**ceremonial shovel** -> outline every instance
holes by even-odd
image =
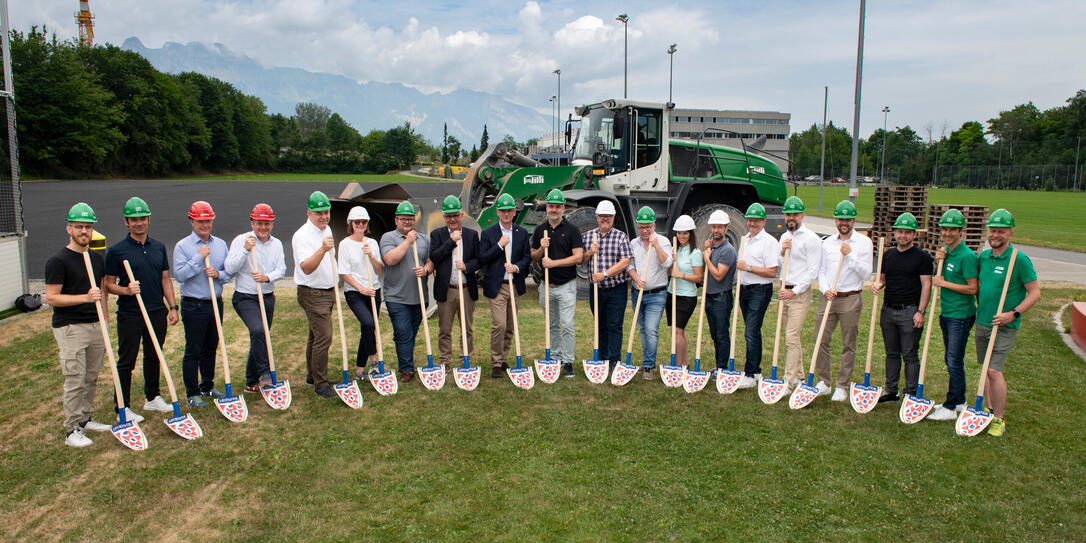
[[[740,291],[742,270],[737,269],[736,274],[734,301],[732,311],[732,320],[730,334],[731,339],[730,344],[729,360],[727,369],[718,369],[716,383],[716,388],[719,394],[730,394],[737,390],[744,373],[734,370],[737,326],[740,309]],[[740,260],[744,259],[745,247],[747,239],[743,237],[741,243],[739,255]]]
[[[226,342],[222,326],[221,317],[215,294],[213,277],[207,276],[211,298],[211,304],[222,355],[224,369],[225,391],[225,396],[214,400],[217,409],[229,420],[236,422],[243,422],[247,419],[248,413],[247,406],[243,397],[232,395],[232,388]],[[205,266],[211,267],[209,257],[204,256]]]
[[[705,307],[707,291],[707,285],[704,279],[708,277],[708,270],[706,267],[703,273],[703,284],[700,309],[698,311],[698,326],[696,340],[696,350],[693,370],[688,369],[685,373],[683,385],[684,390],[688,393],[693,393],[702,390],[709,380],[709,372],[700,370],[700,359],[702,334],[705,315]]]
[[[594,327],[593,334],[594,344],[592,360],[583,360],[583,366],[586,376],[591,383],[596,384],[600,384],[606,381],[609,373],[609,362],[605,360],[599,360],[599,322],[598,315],[599,311],[598,288],[598,283],[593,281],[593,307],[596,309],[593,312],[593,323]],[[598,253],[593,255],[593,274],[598,273]],[[598,231],[595,237],[597,246],[600,241]],[[549,327],[546,333],[549,335]]]
[[[383,347],[379,321],[379,314],[375,296],[371,296],[370,301],[375,327],[374,331],[377,349],[378,367],[378,373],[370,376],[370,382],[374,389],[382,396],[393,395],[397,393],[398,389],[398,382],[395,373],[391,371],[386,372],[384,367],[383,354]],[[367,261],[367,274],[370,287],[375,287],[372,266]]]
[[[418,289],[422,314],[422,321],[428,362],[427,366],[419,369],[418,372],[421,380],[425,388],[429,390],[436,391],[441,389],[445,383],[445,368],[443,364],[434,367],[432,348],[429,331],[428,324],[425,292],[422,286],[421,277],[416,276],[417,287]],[[412,249],[416,268],[420,266],[416,243],[412,243]]]
[[[100,328],[114,383],[118,417],[118,423],[110,428],[112,434],[124,445],[133,450],[141,451],[147,449],[149,445],[147,437],[135,421],[126,421],[126,412],[114,355],[109,337],[108,326],[101,300],[95,302]],[[84,262],[88,275],[89,282],[92,288],[97,288],[89,252],[85,251],[83,255]]]
[[[189,440],[197,439],[203,435],[201,427],[191,415],[181,413],[174,385],[158,339],[141,296],[137,294],[135,296],[148,333],[168,386],[173,410],[173,416],[164,420],[165,424],[180,437]],[[128,260],[124,260],[123,264],[131,284],[136,281]]]
[[[936,304],[940,290],[938,287],[934,287],[928,306],[928,315],[927,328],[924,333],[924,343],[920,363],[918,387],[915,396],[906,394],[899,411],[899,417],[902,422],[908,424],[916,423],[928,415],[934,406],[934,401],[923,398],[923,390],[925,377],[926,363],[934,318],[936,311]],[[941,259],[937,266],[936,277],[941,277],[943,262]]]
[[[340,336],[342,365],[342,382],[333,386],[336,393],[347,406],[353,409],[358,409],[362,407],[364,401],[356,381],[350,378],[348,362],[345,331],[339,287],[338,286],[340,278],[338,273],[335,253],[329,253],[333,275],[333,289]]]
[[[784,301],[778,295],[778,311],[773,351],[773,359],[770,379],[762,378],[758,384],[758,397],[767,405],[776,403],[783,397],[787,387],[783,379],[777,379],[780,336],[784,306]],[[784,262],[781,274],[782,289],[786,281],[790,252],[790,248],[785,250],[784,257]]]
[[[873,295],[872,308],[863,384],[850,383],[850,404],[856,412],[862,414],[871,411],[877,404],[877,400],[881,396],[882,388],[870,383],[870,375],[873,351],[875,328],[878,317],[879,296],[881,290]],[[885,242],[885,238],[879,237],[879,248],[875,276],[877,282],[881,276],[881,271]]]
[[[545,360],[535,360],[534,366],[540,380],[548,384],[553,384],[558,378],[560,374],[559,362],[551,360],[550,356],[551,352],[550,333],[549,288],[549,268],[544,267],[544,330],[546,330],[545,337]],[[544,258],[548,257],[548,247],[544,247]],[[544,239],[548,239],[548,233],[545,229],[543,235]]]
[[[671,282],[672,293],[671,294],[672,307],[671,316],[671,343],[670,364],[661,366],[661,381],[668,387],[681,387],[685,379],[686,367],[676,365],[676,341],[677,319],[677,297],[676,278],[672,277]],[[673,265],[677,270],[677,240],[674,236],[672,240],[673,254]]]
[[[813,385],[814,372],[818,354],[819,347],[824,334],[829,314],[834,300],[830,298],[827,302],[817,336],[813,348],[812,359],[810,363],[808,376],[806,384],[801,384],[791,393],[789,401],[789,405],[791,409],[800,409],[810,404],[818,395],[818,391]],[[832,290],[836,291],[839,277],[843,262],[847,255],[842,254],[835,272]]]
[[[278,381],[274,360],[270,330],[266,312],[262,286],[257,284],[258,301],[269,363],[270,384],[261,384],[260,391],[268,405],[277,410],[285,410],[291,405],[292,395],[289,381]],[[251,265],[253,272],[259,272],[255,249],[251,254]]]
[[[468,391],[474,390],[480,382],[481,378],[481,369],[477,366],[474,367],[470,366],[469,354],[467,342],[464,297],[464,292],[463,287],[465,278],[461,270],[457,269],[459,279],[458,290],[461,336],[462,355],[464,364],[462,368],[454,368],[453,371],[454,380],[457,386],[462,389]],[[460,261],[463,262],[463,248],[458,240],[457,247],[460,257]]]
[[[644,292],[644,287],[639,287],[638,297],[632,319],[629,336],[625,361],[616,365],[611,375],[611,384],[618,386],[622,386],[626,384],[635,376],[639,368],[631,363],[633,342],[637,328],[637,323],[641,304]],[[646,253],[646,259],[645,272],[643,278],[643,283],[647,280],[652,263],[657,257],[655,253],[655,249],[651,245]]]
[[[516,367],[507,369],[507,373],[511,381],[517,386],[525,390],[531,389],[534,384],[534,375],[531,368],[522,367],[522,361],[518,319],[516,304],[516,293],[513,280],[513,274],[511,274],[508,280],[509,290],[509,298],[512,312],[516,354]],[[511,265],[511,249],[512,241],[505,248],[506,263]],[[547,332],[549,335],[549,328]]]

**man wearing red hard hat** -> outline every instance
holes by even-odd
[[[232,298],[232,306],[248,328],[250,337],[250,347],[246,367],[246,392],[258,393],[260,386],[271,383],[268,353],[258,297],[258,288],[263,290],[265,314],[270,329],[275,309],[274,283],[285,275],[285,258],[283,246],[280,240],[271,235],[275,218],[274,212],[268,204],[258,202],[250,213],[251,231],[237,235],[232,241],[225,262],[225,269],[235,279],[235,291]],[[256,271],[252,263],[255,254]]]
[[[218,343],[218,332],[213,320],[212,302],[218,304],[220,316],[222,312],[222,286],[232,278],[223,266],[229,249],[222,239],[211,235],[215,214],[210,204],[204,201],[196,201],[190,207],[188,217],[192,226],[192,233],[175,244],[173,255],[173,276],[180,283],[181,305],[181,318],[185,331],[185,352],[182,360],[183,378],[190,407],[207,407],[206,396],[214,399],[223,397],[222,393],[214,388],[214,376],[215,356]],[[208,277],[213,278],[214,292],[209,290]],[[210,259],[210,267],[206,264],[205,258]]]

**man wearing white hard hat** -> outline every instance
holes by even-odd
[[[696,237],[694,232],[695,224],[690,215],[682,215],[676,221],[673,227],[677,240],[675,264],[670,272],[674,282],[668,289],[665,312],[668,325],[672,325],[672,292],[675,296],[676,316],[676,345],[677,363],[682,366],[686,366],[687,356],[687,339],[685,335],[685,328],[696,307],[698,286],[702,282],[704,271],[704,261],[702,252],[698,250]]]
[[[627,305],[627,295],[628,277],[625,272],[631,260],[630,240],[625,233],[613,227],[616,211],[612,202],[604,199],[596,206],[596,220],[599,227],[586,232],[582,235],[582,243],[587,248],[582,259],[582,264],[588,266],[592,281],[598,287],[599,307],[597,311],[590,296],[589,301],[590,308],[596,313],[602,332],[599,338],[599,352],[601,360],[608,360],[613,367],[620,359],[624,317]],[[593,257],[599,258],[595,266],[592,261]]]
[[[376,357],[375,323],[378,316],[372,313],[371,302],[379,309],[381,302],[381,288],[380,275],[384,270],[379,246],[377,240],[367,236],[370,217],[367,210],[361,206],[354,206],[349,212],[347,219],[349,236],[340,241],[337,256],[337,270],[344,283],[344,296],[348,305],[360,323],[360,336],[357,348],[355,378],[360,381],[365,380],[365,369],[368,362]]]
[[[732,288],[734,284],[735,268],[738,253],[728,240],[726,236],[730,219],[725,211],[719,209],[712,212],[708,220],[712,235],[705,242],[703,252],[703,260],[707,271],[705,288],[706,292],[705,309],[711,336],[715,347],[716,370],[726,369],[730,352],[730,343],[729,322],[733,304]]]

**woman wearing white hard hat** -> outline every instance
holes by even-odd
[[[371,313],[371,296],[378,308],[381,303],[381,285],[379,275],[384,271],[378,241],[367,236],[370,217],[366,209],[360,206],[354,206],[349,212],[347,220],[350,236],[340,241],[337,261],[338,271],[344,282],[344,294],[347,304],[360,322],[361,330],[357,353],[355,378],[364,380],[367,361],[376,361],[376,340],[374,334],[376,316]]]
[[[673,228],[677,241],[675,266],[672,267],[671,276],[676,280],[669,286],[665,312],[668,325],[672,326],[672,293],[674,293],[676,318],[676,353],[678,365],[685,366],[687,362],[687,339],[685,335],[685,328],[697,305],[697,293],[704,271],[703,255],[697,246],[694,220],[688,215],[682,215],[676,221]]]

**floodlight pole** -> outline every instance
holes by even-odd
[[[628,26],[629,16],[624,13],[617,16],[615,20],[622,22],[624,26],[624,87],[623,98],[627,99],[627,86],[628,64]]]
[[[858,33],[858,44],[855,83],[854,108],[854,116],[849,177],[849,200],[854,203],[858,192],[857,185],[858,145],[860,125],[861,90],[864,33],[865,11],[865,0],[860,0],[859,24]]]
[[[668,104],[672,104],[672,93],[673,71],[673,55],[677,50],[676,44],[672,43],[667,50],[667,54],[669,55],[669,85]]]
[[[828,86],[824,86],[824,114],[822,126],[821,158],[820,165],[819,188],[819,215],[822,215],[823,188],[825,165],[825,155],[827,132]]]

